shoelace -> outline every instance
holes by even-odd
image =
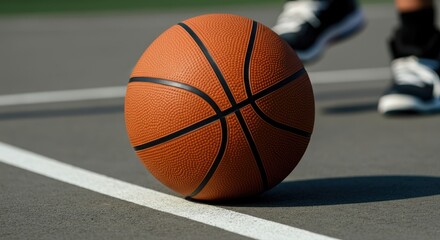
[[[411,57],[400,58],[393,61],[391,65],[392,75],[393,73],[395,83],[399,85],[414,85],[419,87],[423,87],[426,85],[434,85],[434,96],[439,97],[440,95],[440,80],[438,74],[434,70],[429,67],[422,64],[418,58],[414,56],[409,56]]]
[[[321,24],[320,20],[316,17],[316,13],[327,6],[325,2],[305,0],[299,0],[297,1],[290,1],[285,3],[283,12],[279,16],[277,20],[277,24],[272,28],[276,33],[281,34],[289,32],[297,32],[300,30],[300,26],[306,22],[311,24],[312,26],[317,27]]]

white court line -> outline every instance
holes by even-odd
[[[10,106],[30,104],[53,103],[79,101],[108,99],[119,98],[123,98],[125,95],[126,86],[115,86],[113,87],[109,87],[69,90],[55,91],[41,92],[27,93],[4,95],[0,95],[0,106]],[[338,70],[314,72],[310,72],[309,76],[313,85],[324,84],[345,83],[373,81],[389,79],[391,77],[389,68],[367,68],[365,69],[358,69]]]
[[[287,239],[312,240],[329,240],[333,238],[263,219],[217,207],[199,203],[194,203],[186,200],[132,184],[70,165],[58,161],[41,155],[0,142],[0,162],[33,172],[54,179],[122,200],[188,219],[219,228],[237,234],[256,239],[278,240]]]
[[[309,77],[313,85],[324,84],[346,83],[361,82],[376,81],[383,80],[387,80],[391,78],[391,73],[389,67],[385,67],[381,68],[373,68],[355,69],[339,70],[335,70],[315,72],[309,72]]]
[[[67,90],[55,91],[39,92],[27,93],[4,95],[0,95],[0,106],[9,106],[31,104],[51,103],[79,101],[92,100],[111,99],[116,98],[121,98],[125,96],[125,86],[116,86],[112,87],[93,88],[85,89]]]

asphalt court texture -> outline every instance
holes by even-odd
[[[391,4],[364,6],[368,22],[366,29],[354,38],[330,48],[319,62],[305,66],[312,79],[320,73],[338,72],[342,82],[333,79],[325,83],[325,73],[314,85],[316,104],[316,117],[314,133],[305,155],[296,169],[279,186],[256,198],[227,203],[216,203],[218,207],[339,239],[437,239],[440,234],[440,196],[439,115],[410,116],[386,118],[376,112],[377,100],[389,82],[388,75],[374,75],[388,65],[389,58],[385,43],[396,23],[396,16]],[[167,28],[187,18],[205,13],[222,12],[245,15],[271,27],[282,6],[273,5],[261,7],[233,7],[184,11],[17,16],[0,18],[0,95],[126,85],[132,68],[145,47]],[[127,239],[243,239],[247,237],[215,227],[117,199],[62,182],[0,162],[0,238],[67,239],[90,238]],[[142,166],[128,142],[123,116],[123,98],[116,97],[110,99],[0,106],[0,141],[84,169],[174,196],[176,195],[153,178]],[[365,69],[361,81],[349,81],[360,77],[357,69]]]

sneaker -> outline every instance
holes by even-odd
[[[291,47],[295,50],[299,58],[304,62],[310,61],[316,59],[323,51],[328,44],[349,37],[363,28],[365,22],[364,16],[355,0],[297,0],[295,1],[289,1],[284,4],[284,10],[279,16],[276,25],[272,28],[275,32],[288,42]]]
[[[435,59],[419,58],[415,56],[396,58],[391,64],[391,69],[393,77],[393,82],[391,86],[380,99],[378,105],[378,111],[383,114],[422,113],[434,112],[440,110],[440,81],[439,77],[440,67],[440,61]]]

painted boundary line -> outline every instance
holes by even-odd
[[[186,200],[132,184],[57,161],[41,155],[0,142],[0,162],[26,170],[54,179],[122,200],[160,211],[216,227],[237,234],[256,239],[275,240],[290,239],[313,240],[328,240],[335,239],[326,236],[263,219],[217,207],[209,205],[191,202]]]
[[[348,83],[387,80],[391,78],[391,73],[389,67],[383,67],[381,68],[373,68],[355,69],[339,70],[335,70],[315,72],[309,72],[309,76],[313,85],[324,84]]]
[[[24,93],[18,94],[0,95],[0,106],[11,106],[32,104],[53,103],[79,101],[96,100],[120,98],[124,98],[126,87],[124,86],[116,86],[112,87],[107,87],[71,90],[53,91],[44,92]],[[389,68],[367,68],[365,69],[356,69],[315,72],[310,72],[309,75],[313,85],[343,83],[347,83],[371,81],[375,81],[388,79],[391,77]]]
[[[104,99],[121,98],[125,96],[125,86],[115,86],[113,87],[92,88],[86,89],[67,90],[55,91],[39,92],[27,93],[4,95],[0,95],[0,106],[9,106],[31,104],[51,103],[60,102],[84,101],[87,100],[99,100]]]

